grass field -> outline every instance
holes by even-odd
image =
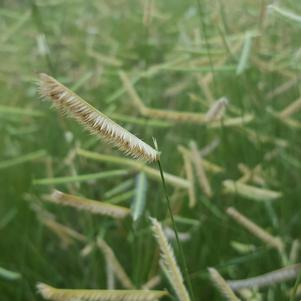
[[[280,282],[275,277],[259,290],[256,281],[247,290],[235,292],[241,300],[299,300],[291,290],[298,284],[299,265],[290,267],[300,261],[301,139],[300,58],[301,2],[294,0],[271,1],[265,0],[166,1],[150,0],[109,1],[51,0],[8,1],[0,1],[0,246],[0,301],[44,300],[36,291],[36,283],[42,282],[58,288],[83,289],[126,289],[103,250],[94,244],[98,238],[103,239],[111,248],[135,288],[139,289],[151,278],[161,276],[154,290],[166,290],[171,294],[163,299],[178,300],[171,285],[159,266],[159,249],[151,230],[150,216],[158,219],[165,230],[187,284],[187,280],[169,216],[157,164],[145,164],[127,157],[121,152],[83,130],[82,126],[51,107],[51,101],[42,101],[37,91],[37,81],[41,72],[51,75],[102,112],[153,147],[153,137],[157,141],[164,172],[180,178],[166,176],[167,190],[187,265],[194,297],[189,289],[191,301],[204,300],[226,300],[209,278],[208,267],[214,267],[227,280],[247,279],[288,267],[280,272]],[[130,208],[131,212],[125,219],[119,219],[45,202],[46,196],[54,189],[74,195]],[[236,217],[236,212],[232,207],[262,228],[251,230]],[[227,99],[229,104],[210,119],[212,108],[219,99]]]

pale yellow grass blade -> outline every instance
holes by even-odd
[[[105,257],[107,262],[109,262],[113,271],[115,275],[123,286],[128,289],[134,289],[134,285],[128,276],[109,245],[103,240],[99,238],[97,240],[97,244],[100,249],[103,253]]]
[[[55,189],[50,195],[45,197],[45,200],[49,202],[55,203],[59,205],[67,206],[75,208],[79,210],[83,210],[88,211],[94,214],[106,215],[111,217],[120,219],[126,217],[131,211],[127,208],[98,201],[88,199],[73,195],[64,193]]]
[[[284,250],[284,245],[282,240],[278,237],[275,237],[270,234],[262,228],[256,224],[248,218],[239,212],[234,208],[231,207],[226,210],[227,214],[251,233],[262,241],[269,246],[274,248],[278,250],[282,254]]]
[[[105,290],[83,289],[61,289],[55,288],[43,283],[38,283],[37,288],[39,292],[44,298],[48,300],[59,301],[119,301],[155,301],[168,294],[164,291],[136,290]]]
[[[225,180],[224,182],[223,180],[224,192],[226,193],[233,194],[237,194],[241,196],[252,200],[259,201],[272,201],[277,199],[281,197],[283,193],[276,191],[274,191],[266,189],[248,185],[237,181],[229,180]]]

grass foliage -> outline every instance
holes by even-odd
[[[0,0],[0,138],[0,291],[2,301],[43,300],[36,290],[37,282],[51,284],[58,294],[65,293],[62,289],[121,290],[125,289],[109,259],[114,257],[136,291],[144,286],[156,290],[167,290],[162,299],[176,300],[170,275],[160,269],[158,246],[152,234],[150,216],[159,220],[179,265],[192,300],[222,300],[221,287],[210,280],[209,267],[227,289],[227,280],[260,279],[260,289],[252,288],[234,293],[242,300],[297,300],[299,271],[294,265],[300,262],[299,240],[301,235],[300,204],[301,145],[300,58],[301,2],[294,0],[271,1],[231,0],[200,1],[116,0],[109,1],[51,0]],[[151,145],[153,136],[158,144],[170,203],[187,266],[187,272],[183,267],[162,189],[160,173],[157,166],[126,158],[117,150],[84,131],[76,122],[49,108],[49,102],[41,101],[36,84],[40,72],[48,73],[119,124]],[[73,195],[130,209],[131,213],[122,220],[105,215],[95,215],[41,200],[54,189]],[[233,211],[251,220],[255,235],[244,223],[233,220]],[[265,237],[281,241],[281,248],[272,248]],[[194,299],[187,284],[187,273],[190,278]],[[105,242],[105,247],[97,248],[97,240]],[[276,283],[271,276],[264,280],[264,274],[277,276]],[[234,207],[229,215],[225,210]]]

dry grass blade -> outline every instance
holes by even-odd
[[[242,177],[236,182],[244,183],[244,184],[250,181],[256,184],[261,185],[265,185],[266,183],[266,182],[262,176],[262,170],[261,165],[257,165],[255,168],[251,169],[249,167],[242,163],[239,163],[238,166],[239,171],[243,174]]]
[[[150,146],[125,129],[97,110],[77,95],[53,78],[45,74],[41,74],[39,84],[40,94],[44,97],[49,97],[60,111],[66,113],[74,118],[92,133],[103,138],[107,142],[118,147],[122,151],[138,159],[141,159],[150,162],[159,160],[159,153]]]
[[[211,128],[227,127],[231,127],[242,126],[251,122],[254,118],[255,117],[251,114],[247,114],[240,117],[226,118],[222,120],[217,120],[213,121],[210,123],[208,123],[208,127]]]
[[[143,301],[154,301],[168,294],[164,291],[137,290],[111,290],[77,289],[61,289],[55,288],[43,283],[38,283],[37,288],[40,294],[46,299],[56,301],[80,301]]]
[[[183,112],[166,110],[154,109],[146,107],[137,93],[125,72],[120,72],[119,74],[125,88],[132,99],[133,103],[138,109],[141,114],[147,117],[156,118],[167,120],[175,122],[191,123],[198,124],[202,124],[206,123],[204,115],[200,113],[187,112]]]
[[[191,143],[191,156],[194,163],[195,170],[198,178],[200,187],[207,197],[212,197],[212,189],[205,171],[202,158],[198,150],[196,143],[192,142]]]
[[[239,212],[235,209],[231,207],[226,210],[228,215],[232,217],[235,221],[247,229],[248,231],[271,247],[275,248],[281,253],[283,253],[284,247],[283,243],[281,239],[273,236],[246,217]]]
[[[86,241],[86,237],[85,236],[70,228],[64,225],[57,222],[53,219],[49,218],[40,218],[40,221],[59,237],[61,239],[63,246],[67,247],[74,242],[74,240],[84,242]]]
[[[195,193],[194,180],[193,169],[190,157],[188,152],[187,152],[180,146],[179,145],[179,150],[182,154],[184,162],[184,166],[187,178],[188,182],[189,180],[190,185],[188,189],[189,201],[189,207],[191,208],[195,206],[196,204],[196,198],[197,200]]]
[[[270,286],[275,284],[284,282],[290,280],[295,279],[298,275],[301,269],[301,264],[297,264],[295,265],[289,266],[255,277],[244,279],[227,281],[228,285],[235,291],[236,291],[247,288],[260,288]]]
[[[209,268],[208,270],[210,274],[210,277],[215,286],[217,287],[220,292],[225,298],[226,299],[230,301],[238,301],[240,300],[234,293],[225,280],[219,273],[216,269],[212,268]]]
[[[289,117],[293,114],[297,112],[301,109],[301,98],[297,99],[297,100],[290,104],[284,109],[279,113],[280,117],[284,118],[288,118]]]
[[[237,181],[228,180],[224,180],[223,183],[224,188],[224,192],[229,193],[236,193],[241,196],[252,200],[259,201],[271,201],[280,198],[282,194],[279,192],[247,185]]]
[[[291,264],[292,262],[292,264],[297,262],[300,248],[300,241],[297,239],[295,239],[292,244],[291,249],[289,255],[289,260]]]
[[[155,219],[151,218],[152,225],[152,229],[155,237],[160,248],[163,266],[167,273],[169,281],[175,292],[177,296],[180,301],[190,301],[188,293],[184,284],[183,278],[179,268],[176,262],[173,251],[166,238],[163,231],[161,224]]]
[[[159,285],[161,281],[161,277],[158,275],[155,276],[150,279],[145,283],[142,285],[142,289],[147,290],[153,289],[155,287]]]
[[[97,245],[103,253],[106,259],[107,263],[109,263],[115,275],[124,287],[128,289],[133,289],[134,287],[133,283],[132,282],[128,276],[109,245],[103,240],[99,238],[97,240]]]
[[[92,200],[64,193],[55,189],[50,196],[45,197],[45,200],[54,203],[61,205],[73,207],[80,210],[85,210],[90,212],[94,214],[97,214],[109,216],[116,218],[123,218],[127,216],[131,211],[127,208],[123,207],[105,203],[103,202]]]
[[[228,99],[224,97],[222,97],[222,98],[213,103],[209,110],[206,114],[205,118],[207,122],[210,122],[214,120],[219,119],[228,103]]]

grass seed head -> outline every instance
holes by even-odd
[[[138,159],[140,159],[148,162],[157,161],[159,158],[159,152],[154,149],[150,146],[113,121],[108,117],[94,108],[84,100],[63,85],[53,78],[44,73],[40,74],[39,91],[42,97],[46,97],[52,100],[54,105],[59,110],[71,116],[84,126],[87,130],[103,139],[107,142],[117,147],[126,154]]]

